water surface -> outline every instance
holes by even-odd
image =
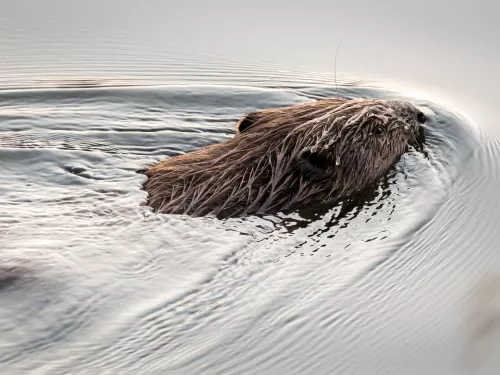
[[[499,367],[497,341],[500,202],[498,196],[500,139],[490,81],[477,72],[485,91],[475,98],[467,76],[452,89],[445,78],[427,90],[416,84],[393,84],[404,74],[400,59],[391,78],[389,65],[384,74],[394,82],[370,80],[339,72],[336,91],[333,73],[291,58],[299,67],[283,68],[267,62],[273,41],[253,61],[218,51],[202,52],[197,42],[218,34],[221,26],[196,17],[205,8],[170,7],[170,13],[157,4],[140,12],[127,3],[121,7],[69,5],[54,1],[45,8],[34,1],[3,5],[2,66],[0,77],[0,259],[2,265],[27,270],[17,282],[0,289],[0,373],[65,374],[69,373],[250,374],[496,374]],[[294,214],[224,220],[153,214],[145,205],[144,178],[135,171],[159,159],[184,153],[232,137],[234,123],[247,111],[307,102],[338,94],[344,97],[408,98],[426,112],[427,157],[415,151],[405,156],[361,206],[345,211],[342,204],[313,219]],[[186,27],[197,19],[203,36],[196,40]],[[175,34],[171,23],[172,13],[187,15]],[[407,71],[407,81],[419,81],[422,70]],[[247,47],[252,47],[263,31],[258,31]],[[279,30],[280,21],[263,30]],[[381,43],[381,52],[390,53],[389,45]],[[438,62],[441,73],[449,61]],[[390,35],[381,27],[377,36]],[[180,38],[187,44],[173,48]]]

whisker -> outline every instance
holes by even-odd
[[[339,96],[338,94],[337,77],[337,58],[338,52],[342,44],[344,37],[343,35],[336,50],[334,65],[335,79],[336,96],[338,97]]]

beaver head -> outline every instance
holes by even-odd
[[[387,172],[407,149],[408,145],[416,143],[425,115],[417,108],[407,101],[366,99],[346,100],[335,98],[289,107],[265,110],[248,114],[237,123],[235,137],[223,143],[213,145],[197,151],[162,161],[150,167],[145,173],[149,178],[144,187],[149,194],[148,202],[154,209],[166,213],[183,213],[197,216],[211,214],[222,217],[239,216],[287,211],[317,202],[331,202],[346,197],[366,188]]]

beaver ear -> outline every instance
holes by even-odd
[[[329,158],[329,154],[325,151],[313,152],[308,150],[302,152],[299,157],[299,167],[302,174],[307,180],[314,181],[319,181],[323,180],[328,177],[333,173],[333,166],[330,162]]]
[[[237,133],[242,133],[246,131],[254,125],[261,117],[259,113],[257,112],[253,112],[248,114],[239,120],[235,127]]]

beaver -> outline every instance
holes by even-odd
[[[304,207],[322,203],[331,203],[356,194],[375,182],[391,168],[408,149],[408,145],[416,145],[427,117],[416,106],[405,100],[356,99],[328,98],[309,103],[286,107],[270,109],[249,113],[237,122],[235,136],[225,142],[214,144],[186,154],[169,158],[148,167],[144,172],[148,179],[143,186],[148,195],[147,203],[155,212],[196,216],[212,215],[221,218],[289,212]]]

